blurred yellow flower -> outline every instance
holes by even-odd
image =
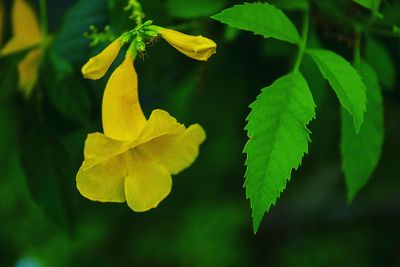
[[[22,51],[32,47],[33,49],[28,52],[24,59],[18,64],[19,80],[19,86],[25,96],[29,97],[37,80],[42,52],[42,48],[34,48],[44,41],[40,29],[38,21],[33,10],[25,0],[14,0],[12,11],[12,24],[13,36],[5,45],[0,52],[0,55],[3,56]]]
[[[123,63],[113,72],[107,84],[103,98],[102,111],[104,134],[98,133],[89,134],[85,144],[84,155],[85,159],[77,175],[77,187],[81,194],[90,200],[105,202],[126,202],[131,209],[137,212],[143,212],[155,207],[170,193],[172,185],[171,175],[178,173],[192,164],[198,155],[200,144],[205,140],[206,136],[202,127],[196,124],[186,128],[165,111],[157,109],[153,111],[148,120],[144,116],[138,99],[138,81],[132,57],[128,55]]]
[[[164,39],[171,45],[179,51],[189,57],[198,60],[203,61],[207,61],[209,57],[216,53],[216,43],[212,40],[204,37],[200,35],[196,36],[188,35],[171,29],[161,28],[159,31],[163,39]]]
[[[118,38],[105,48],[101,53],[96,56],[91,58],[82,68],[82,73],[85,78],[95,80],[99,79],[104,76],[107,71],[117,56],[122,46],[122,41]]]

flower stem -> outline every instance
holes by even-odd
[[[48,34],[48,22],[47,9],[47,5],[46,0],[41,0],[39,1],[40,9],[40,23],[41,31],[44,37],[46,38]]]
[[[294,72],[297,72],[299,69],[307,46],[309,29],[309,22],[310,20],[308,11],[306,11],[304,15],[304,17],[302,27],[302,39],[300,44],[299,45],[299,49],[294,66]]]

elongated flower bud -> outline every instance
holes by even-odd
[[[162,28],[159,32],[164,39],[171,45],[179,51],[189,57],[198,60],[203,61],[207,61],[210,56],[216,53],[216,43],[212,40],[204,37],[200,35],[199,36],[195,36],[184,34],[180,32],[174,30]]]
[[[85,78],[95,80],[99,79],[104,76],[107,71],[117,56],[122,46],[122,41],[118,38],[105,48],[101,53],[94,57],[90,58],[88,62],[82,67],[82,73]]]

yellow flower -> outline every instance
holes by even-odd
[[[95,80],[99,79],[104,76],[107,71],[117,56],[122,46],[122,41],[118,38],[105,48],[101,53],[94,57],[89,60],[82,68],[82,73],[85,78]]]
[[[22,51],[38,45],[42,43],[43,39],[42,35],[40,31],[39,24],[34,12],[30,6],[23,0],[14,0],[12,11],[12,21],[13,37],[5,45],[1,50],[0,55],[3,56]],[[36,83],[38,75],[42,52],[42,48],[34,48],[33,50],[29,51],[23,60],[18,64],[19,80],[19,85],[24,95],[28,97],[31,93],[33,88]]]
[[[104,93],[102,110],[104,134],[98,133],[89,134],[85,144],[84,155],[85,159],[77,175],[77,187],[81,194],[90,200],[105,202],[126,202],[131,209],[138,212],[143,212],[155,207],[170,193],[172,185],[171,175],[176,174],[191,165],[198,155],[200,145],[205,139],[205,133],[201,126],[196,124],[186,128],[165,111],[157,109],[153,111],[148,120],[144,116],[138,99],[138,81],[132,57],[127,56],[123,63],[116,69],[109,79]]]
[[[179,51],[189,57],[198,60],[203,61],[207,61],[209,57],[216,53],[216,43],[212,40],[204,37],[200,35],[196,36],[188,35],[171,29],[161,28],[159,31],[163,39],[164,39],[171,45]]]

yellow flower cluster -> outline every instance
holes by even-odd
[[[0,56],[5,56],[13,53],[20,52],[24,50],[31,49],[21,61],[18,65],[19,81],[19,87],[25,96],[29,97],[36,82],[38,77],[38,74],[43,52],[41,46],[43,39],[42,33],[41,33],[38,21],[32,8],[23,0],[14,0],[11,19],[12,19],[12,24],[13,36],[0,51]],[[0,6],[0,16],[4,12]],[[0,24],[0,36],[3,27]]]
[[[126,202],[133,211],[143,212],[155,207],[170,193],[172,185],[171,175],[176,174],[191,165],[199,154],[199,146],[206,139],[206,134],[200,125],[196,124],[186,128],[164,110],[155,109],[147,120],[142,111],[138,95],[138,78],[134,66],[135,52],[128,50],[125,60],[111,75],[104,91],[102,106],[102,121],[104,133],[93,133],[88,135],[85,145],[84,154],[84,161],[77,175],[77,187],[81,194],[90,200],[105,202]],[[187,56],[199,60],[207,60],[215,51],[216,45],[212,40],[199,36],[192,36],[159,27],[159,34],[174,47]],[[85,78],[92,79],[100,79],[106,72],[119,53],[123,43],[122,39],[118,38],[107,47],[98,55],[92,58],[83,66],[82,71]]]

